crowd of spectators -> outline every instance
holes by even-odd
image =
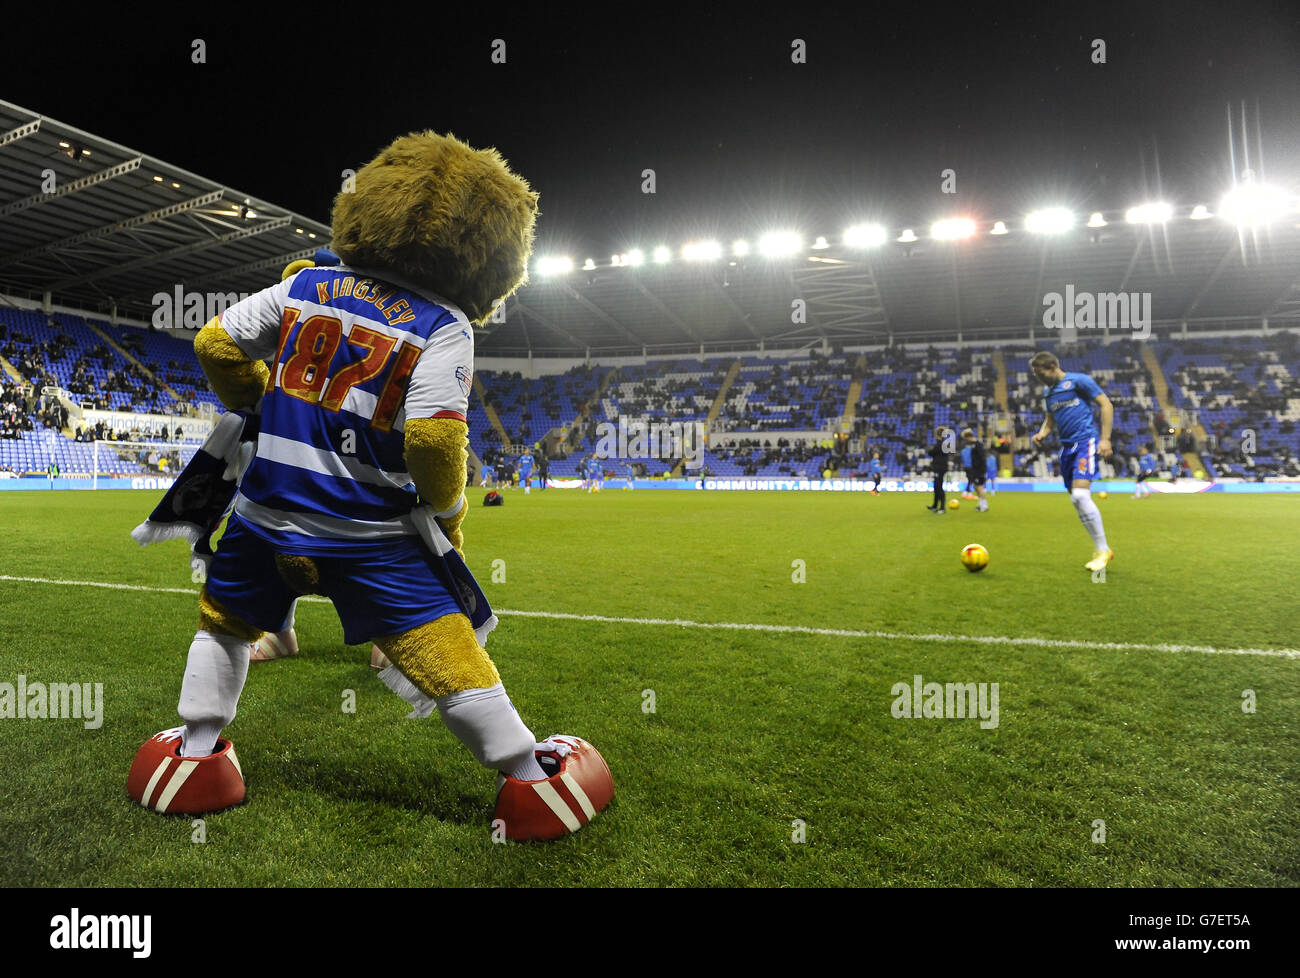
[[[579,365],[560,375],[548,375],[533,381],[525,380],[520,372],[506,373],[485,372],[482,376],[484,391],[482,404],[493,408],[505,427],[508,417],[518,421],[506,432],[513,440],[510,444],[529,444],[547,432],[540,430],[534,435],[533,424],[539,416],[548,430],[564,413],[564,399],[576,406],[580,414],[596,387],[594,368],[589,365]],[[501,441],[494,432],[487,436],[492,443]]]
[[[32,393],[31,388],[11,385],[0,388],[0,438],[16,440],[22,438],[26,432],[34,432],[38,423],[44,429],[61,430],[68,424],[68,410],[56,397]]]
[[[669,416],[674,420],[682,420],[702,415],[697,404],[686,402],[696,388],[705,387],[716,391],[724,382],[727,370],[726,364],[715,362],[712,372],[690,379],[671,379],[661,376],[647,375],[623,389],[617,402],[620,414],[635,419]],[[675,365],[674,361],[662,361],[663,373],[670,373]]]
[[[16,386],[11,385],[0,387],[0,438],[9,439],[20,439],[24,431],[32,431],[34,427],[30,414],[33,404],[30,393]]]
[[[185,405],[172,399],[153,378],[133,363],[114,370],[115,356],[106,344],[100,343],[87,351],[83,346],[73,365],[65,387],[77,402],[99,410],[112,410],[116,408],[110,393],[121,393],[130,397],[132,410],[179,415],[186,413]],[[60,333],[50,340],[37,343],[28,335],[0,323],[0,353],[34,390],[63,387],[54,375],[53,364],[78,353],[77,343],[66,334]],[[170,375],[158,377],[163,383],[188,383],[205,390],[209,389],[205,378],[201,378],[195,370],[185,370],[177,360],[169,363]],[[127,336],[122,339],[120,346],[141,358],[146,357],[143,336]],[[61,419],[53,418],[53,427],[66,427],[66,415]],[[96,383],[95,370],[106,372],[103,384]]]
[[[741,467],[743,476],[751,477],[767,466],[778,465],[781,474],[804,478],[818,477],[821,471],[818,462],[833,450],[831,439],[820,442],[804,439],[791,440],[783,437],[770,438],[714,438],[710,439],[709,454],[718,460],[734,462]]]
[[[80,443],[92,443],[96,441],[130,441],[134,442],[151,441],[163,442],[184,440],[184,433],[178,424],[173,431],[161,424],[157,429],[136,427],[129,429],[115,429],[99,421],[94,425],[78,426],[75,431],[74,440]]]
[[[765,373],[744,372],[738,382],[741,389],[729,397],[717,420],[717,427],[725,431],[819,430],[827,418],[839,415],[843,410],[846,393],[854,372],[854,364],[837,351],[825,355],[813,349],[805,362],[773,362]],[[723,373],[717,376],[717,387],[721,384]]]

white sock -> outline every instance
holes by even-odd
[[[291,604],[285,621],[280,630],[281,632],[290,630],[294,628],[295,617],[298,600],[296,598]]]
[[[250,643],[234,636],[200,630],[196,634],[189,651],[177,712],[185,722],[181,752],[184,757],[201,757],[212,754],[221,730],[235,718],[238,700],[249,668]]]
[[[546,777],[534,754],[536,739],[519,717],[505,691],[502,683],[489,688],[479,688],[462,691],[435,700],[439,712],[448,728],[471,752],[482,765],[523,781],[541,780]]]
[[[219,721],[190,721],[185,724],[182,732],[181,757],[205,757],[213,753],[218,738],[225,724]]]
[[[1071,491],[1071,496],[1080,520],[1093,541],[1094,549],[1103,551],[1109,549],[1106,539],[1100,511],[1091,497],[1091,489],[1076,488]]]

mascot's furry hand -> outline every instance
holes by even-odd
[[[282,272],[281,281],[284,281],[303,269],[321,266],[334,266],[340,264],[339,256],[324,248],[317,248],[313,259],[298,259],[286,265]]]
[[[463,532],[460,525],[468,508],[466,505],[457,516],[449,519],[438,518],[438,522],[454,548],[463,561],[465,558]]]
[[[468,510],[464,495],[467,465],[468,429],[465,422],[452,418],[408,418],[405,427],[405,458],[408,469],[423,501],[431,505],[443,530],[459,555],[464,559],[462,523]]]

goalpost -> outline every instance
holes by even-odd
[[[176,478],[201,447],[201,443],[114,441],[97,440],[93,444],[92,465],[93,489],[97,489],[99,478]]]

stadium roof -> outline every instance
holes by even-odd
[[[153,294],[173,291],[177,283],[201,291],[256,292],[278,280],[280,268],[295,258],[307,256],[329,241],[329,227],[147,155],[0,100],[0,291],[36,299],[49,291],[53,302],[106,313],[115,306],[122,315],[150,319]]]
[[[760,339],[770,346],[799,346],[826,340],[844,345],[923,341],[1026,338],[1032,323],[1041,331],[1047,293],[1148,293],[1152,323],[1198,329],[1257,327],[1265,316],[1278,325],[1300,326],[1300,221],[1294,213],[1266,230],[1249,233],[1219,219],[1189,220],[1190,204],[1163,225],[1126,224],[1123,210],[1107,214],[1104,228],[1079,227],[1061,236],[1046,236],[1015,229],[1004,235],[990,235],[987,221],[975,237],[951,243],[923,237],[904,246],[896,228],[885,244],[868,251],[835,244],[775,260],[752,255],[711,261],[604,267],[535,279],[507,305],[507,321],[478,347],[484,353],[556,352],[589,346],[593,352],[634,352],[671,343],[675,352],[753,348]],[[806,322],[795,322],[794,299],[806,302]]]
[[[477,349],[483,355],[569,355],[715,351],[756,347],[796,348],[825,340],[838,344],[1021,338],[1042,319],[1047,293],[1149,293],[1153,322],[1207,328],[1256,324],[1265,316],[1279,325],[1300,325],[1300,221],[1294,211],[1260,232],[1243,232],[1218,217],[1193,221],[1188,202],[1179,204],[1166,224],[1128,224],[1121,209],[1105,213],[1106,227],[1077,226],[1059,237],[1029,233],[1015,215],[1001,215],[1011,229],[1004,235],[989,235],[992,217],[980,223],[976,236],[955,242],[935,241],[923,228],[916,241],[902,243],[896,227],[876,249],[852,249],[838,240],[774,260],[757,255],[624,266],[601,265],[560,275],[538,275],[506,304],[504,322],[490,324]],[[174,291],[255,292],[276,280],[283,265],[329,243],[328,226],[91,134],[0,100],[0,291],[37,299],[47,292],[60,304],[149,320],[154,294]],[[45,171],[54,171],[53,193],[44,193]]]

